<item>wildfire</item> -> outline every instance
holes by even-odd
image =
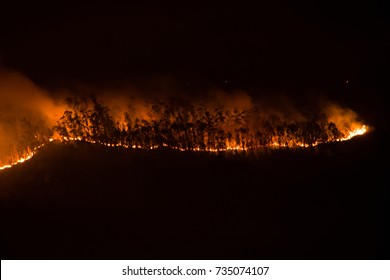
[[[31,151],[27,153],[27,154],[8,164],[6,164],[2,166],[0,166],[0,170],[4,170],[5,169],[10,168],[18,164],[23,163],[28,160],[29,160],[36,154],[39,149],[45,146],[45,144],[42,144],[36,147]],[[55,139],[50,139],[50,143],[51,142]]]
[[[340,139],[340,141],[344,141],[349,140],[354,137],[356,136],[365,134],[367,131],[367,126],[365,125],[360,126],[362,127],[357,128],[350,132],[347,136]]]
[[[172,98],[162,100],[154,99],[142,99],[136,92],[133,97],[131,92],[98,93],[100,100],[96,96],[84,97],[71,97],[63,99],[54,99],[52,95],[19,73],[10,71],[0,71],[0,170],[6,169],[31,159],[45,144],[55,141],[67,142],[74,141],[81,141],[109,147],[121,147],[131,149],[156,149],[161,148],[182,151],[207,152],[222,152],[259,151],[273,149],[298,149],[316,146],[324,143],[347,140],[367,132],[370,128],[361,123],[353,111],[322,98],[314,104],[295,108],[294,101],[274,96],[275,100],[257,100],[253,103],[250,96],[241,91],[227,93],[208,91],[205,98],[192,98],[188,100]]]
[[[289,120],[277,114],[264,115],[264,111],[254,108],[247,110],[235,110],[231,111],[214,108],[196,107],[188,103],[175,101],[166,103],[159,102],[153,105],[149,113],[143,114],[144,118],[132,117],[125,111],[119,118],[111,114],[110,109],[94,99],[85,101],[73,100],[70,107],[50,130],[52,136],[42,135],[41,131],[48,131],[41,128],[34,130],[34,126],[28,126],[29,131],[23,134],[23,142],[17,144],[17,151],[11,159],[5,162],[0,162],[0,170],[6,169],[31,159],[46,144],[53,141],[69,142],[74,141],[80,141],[112,147],[122,147],[130,149],[150,149],[167,148],[180,151],[211,152],[260,151],[266,149],[290,148],[294,149],[312,147],[320,144],[338,141],[346,141],[358,135],[363,135],[369,130],[368,126],[358,122],[353,114],[347,114],[339,108],[333,110],[331,117],[323,113],[311,117]],[[31,138],[29,142],[27,135]]]
[[[0,170],[7,169],[31,159],[38,151],[40,149],[46,145],[44,144],[36,147],[31,152],[24,156],[11,163],[0,166]],[[211,152],[218,152],[241,151],[246,151],[250,149],[238,146],[228,146],[223,149],[212,149],[214,148],[201,149],[198,147],[191,150],[193,151],[200,152],[204,151]],[[365,134],[368,130],[367,125],[362,125],[361,127],[357,128],[352,131],[350,131],[348,135],[339,139],[334,140],[336,141],[346,141],[351,139],[356,136]],[[159,146],[145,147],[133,145],[134,146],[129,146],[124,144],[116,143],[118,144],[102,143],[98,143],[110,147],[120,147],[136,149],[147,149],[151,150],[160,148]],[[62,142],[77,141],[83,141],[82,138],[71,138],[50,138],[48,142],[58,141]],[[269,147],[276,148],[284,148],[289,146],[287,145],[281,145],[277,142],[273,142]],[[188,150],[182,148],[176,147],[169,147],[175,150],[183,151],[183,152]],[[298,147],[308,147],[311,145],[301,143],[296,145]],[[96,141],[84,141],[92,144],[96,144]],[[317,146],[315,145],[321,144],[317,142],[312,144],[312,146]],[[165,147],[168,147],[167,143],[162,145]],[[262,147],[256,147],[260,149]]]
[[[30,154],[25,157],[18,159],[17,161],[10,164],[5,165],[0,167],[0,170],[6,169],[11,167],[20,163],[22,163],[32,158],[34,154],[35,153],[32,153]]]

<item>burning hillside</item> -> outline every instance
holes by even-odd
[[[310,110],[299,110],[290,106],[277,106],[262,102],[252,102],[246,94],[224,95],[221,103],[221,97],[202,100],[192,100],[180,98],[172,98],[144,100],[132,99],[127,96],[119,96],[107,98],[107,96],[69,97],[55,102],[28,80],[21,76],[13,73],[6,76],[1,88],[2,102],[0,109],[0,169],[7,168],[31,158],[37,150],[50,141],[82,141],[110,146],[122,146],[128,148],[155,149],[163,147],[183,151],[205,151],[209,152],[230,151],[259,151],[278,148],[302,148],[314,146],[323,143],[347,140],[357,135],[365,134],[368,127],[361,122],[353,111],[327,101],[314,104]]]
[[[332,141],[341,141],[366,132],[366,126],[356,120],[354,116],[352,120],[347,118],[347,112],[339,108],[327,108],[310,117],[304,117],[300,120],[289,119],[277,113],[269,114],[260,107],[255,106],[245,110],[235,109],[231,111],[216,107],[211,109],[207,106],[193,105],[182,99],[171,99],[165,102],[157,100],[149,105],[146,118],[133,117],[126,111],[120,118],[116,118],[110,113],[110,109],[95,98],[87,99],[77,99],[68,99],[71,109],[66,111],[54,128],[55,138],[62,141],[79,140],[111,146],[122,146],[136,148],[151,149],[165,146],[172,149],[198,151],[250,150],[263,149],[273,147],[307,147]],[[334,115],[327,116],[327,111],[332,111]]]
[[[10,125],[7,129],[17,128],[18,142],[11,146],[9,159],[1,162],[2,169],[30,158],[37,150],[49,141],[57,140],[62,141],[83,141],[111,146],[121,146],[129,148],[153,149],[161,147],[166,147],[183,151],[209,151],[213,152],[234,150],[239,151],[253,151],[274,148],[291,148],[308,147],[328,142],[348,140],[354,136],[364,134],[368,128],[354,118],[349,119],[345,116],[346,112],[340,108],[329,108],[313,116],[299,120],[289,119],[277,114],[265,114],[261,107],[254,107],[242,111],[235,109],[230,111],[217,108],[210,109],[202,105],[195,106],[183,99],[171,99],[167,101],[156,101],[148,106],[147,118],[133,117],[126,111],[118,118],[111,114],[110,108],[101,103],[95,98],[68,98],[68,108],[53,127],[41,127],[24,119],[18,120],[18,127],[15,120],[7,120]],[[326,115],[327,110],[332,111],[335,115]]]

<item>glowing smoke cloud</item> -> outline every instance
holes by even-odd
[[[0,166],[12,164],[22,158],[28,157],[36,147],[48,140],[51,135],[51,127],[55,124],[57,119],[63,114],[65,107],[56,103],[52,98],[50,98],[46,91],[38,87],[30,80],[18,72],[1,70],[0,73]]]
[[[62,98],[55,99],[20,73],[12,71],[0,71],[0,170],[32,158],[38,149],[53,139],[62,141],[79,140],[113,146],[137,147],[149,149],[163,146],[181,150],[207,151],[244,150],[270,146],[275,147],[299,147],[314,146],[323,142],[348,140],[354,136],[364,134],[367,130],[354,111],[326,100],[320,100],[313,111],[303,111],[295,107],[289,98],[279,96],[254,102],[247,93],[240,91],[227,93],[218,89],[212,89],[201,94],[201,98],[185,100],[172,98],[172,94],[160,100],[161,93],[148,95],[134,88],[115,91],[111,90],[95,91],[95,97],[80,98],[66,92],[68,99]],[[313,112],[320,113],[313,122]],[[314,131],[311,136],[307,131]]]

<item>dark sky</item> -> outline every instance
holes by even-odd
[[[51,5],[28,4],[2,5],[0,21],[0,59],[4,66],[20,70],[39,84],[48,87],[65,87],[72,83],[111,84],[136,81],[155,76],[169,76],[186,86],[216,86],[245,89],[260,89],[290,91],[298,91],[309,88],[331,90],[341,90],[346,80],[350,80],[350,86],[357,85],[364,87],[384,87],[388,72],[390,39],[388,10],[381,3],[369,1],[362,5],[357,1],[347,4],[339,1],[334,3],[313,1],[255,1],[256,5],[237,1],[233,4],[201,4],[191,5],[184,1],[180,4],[169,4],[163,0],[158,4],[115,3],[109,0],[105,3],[63,4],[52,1]]]

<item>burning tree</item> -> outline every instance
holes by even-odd
[[[30,157],[31,157],[35,150],[43,144],[43,143],[48,142],[54,130],[46,126],[44,120],[38,116],[31,116],[31,118],[21,117],[0,118],[1,125],[0,130],[1,134],[12,136],[12,141],[6,140],[11,138],[1,138],[0,153],[0,170],[4,166],[9,166],[16,162],[21,162]]]
[[[187,151],[259,151],[276,148],[295,148],[315,146],[321,143],[344,140],[366,132],[366,127],[357,122],[345,118],[345,113],[338,108],[333,111],[342,113],[343,118],[332,116],[336,121],[331,120],[327,115],[322,112],[312,113],[300,119],[288,118],[277,112],[266,112],[263,108],[255,106],[244,110],[214,107],[209,104],[192,104],[183,99],[153,100],[150,105],[150,111],[145,115],[132,114],[128,111],[123,111],[119,117],[111,111],[109,107],[92,95],[88,98],[81,97],[67,98],[67,108],[58,120],[55,126],[51,128],[47,126],[45,120],[35,116],[30,118],[0,117],[1,124],[0,131],[2,135],[12,132],[15,140],[9,143],[2,141],[0,145],[1,150],[7,150],[7,159],[0,158],[0,169],[11,166],[17,162],[21,162],[31,157],[37,149],[52,139],[64,141],[71,141],[75,140],[106,145],[150,149],[166,147],[172,149]]]
[[[202,105],[195,106],[182,99],[170,99],[166,101],[156,100],[152,103],[151,110],[153,117],[147,119],[136,117],[132,118],[128,112],[123,112],[125,126],[120,128],[119,121],[115,122],[114,118],[110,113],[110,109],[92,96],[90,99],[68,99],[71,109],[64,112],[55,129],[62,140],[76,139],[108,145],[118,145],[148,149],[166,146],[173,149],[202,151],[245,150],[252,150],[273,147],[306,147],[328,142],[340,140],[344,135],[333,122],[328,121],[324,114],[319,114],[304,121],[287,121],[274,114],[270,115],[266,121],[262,120],[260,109],[256,107],[246,110],[223,111],[220,107],[209,109]]]

